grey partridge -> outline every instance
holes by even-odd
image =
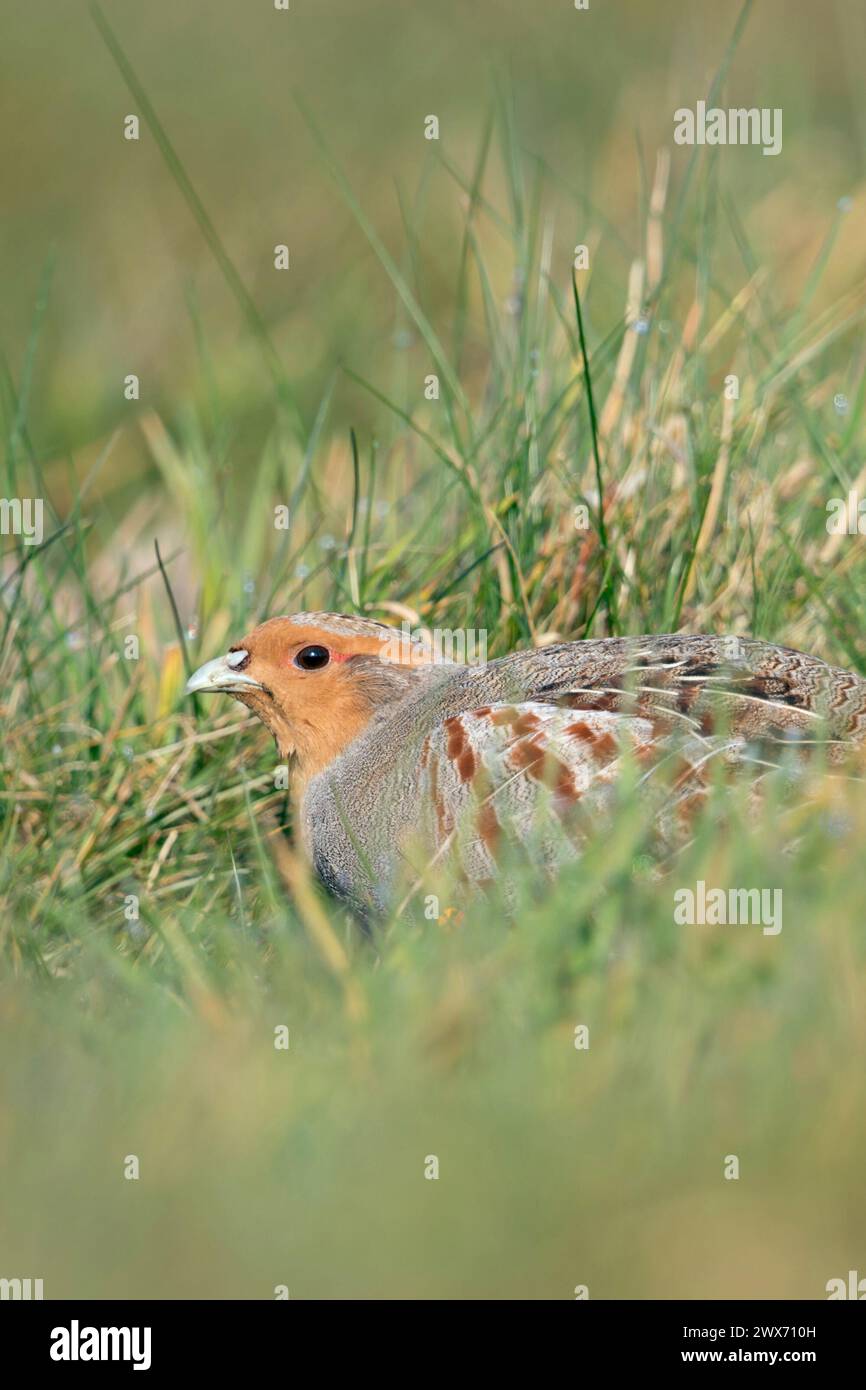
[[[866,679],[800,652],[749,638],[662,635],[563,642],[470,666],[437,660],[430,647],[377,622],[344,615],[311,612],[269,619],[189,678],[188,692],[227,692],[251,709],[274,735],[279,752],[297,766],[301,839],[322,882],[361,912],[388,907],[405,857],[420,871],[425,861],[450,860],[473,885],[492,879],[509,846],[530,846],[553,867],[575,853],[606,821],[624,784],[647,799],[648,814],[665,844],[675,841],[705,794],[716,766],[739,767],[757,781],[769,767],[816,751],[828,764],[839,764],[863,743],[866,732]]]

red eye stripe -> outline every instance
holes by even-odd
[[[330,648],[330,658],[331,662],[343,662],[349,660],[352,653],[339,653]]]

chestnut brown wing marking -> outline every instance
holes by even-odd
[[[542,801],[562,819],[586,797],[594,800],[616,781],[623,753],[627,748],[642,764],[652,758],[652,750],[662,733],[650,721],[592,709],[578,717],[569,709],[537,702],[522,702],[467,712],[443,721],[426,739],[426,759],[420,767],[422,799],[427,828],[437,849],[452,835],[459,841],[460,858],[467,873],[472,879],[488,878],[496,872],[495,856],[504,836],[524,840],[534,828]]]

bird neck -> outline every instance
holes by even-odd
[[[280,757],[293,759],[300,792],[310,780],[340,757],[365,731],[376,716],[392,708],[427,683],[434,673],[431,667],[415,667],[381,662],[378,658],[361,656],[353,659],[351,671],[346,672],[346,679],[329,692],[327,704],[294,710],[285,708],[275,701],[254,691],[240,697],[258,716],[274,736]]]

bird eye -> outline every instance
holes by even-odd
[[[303,670],[311,671],[320,669],[326,666],[330,660],[330,653],[327,648],[317,645],[311,645],[301,649],[296,655],[294,660],[295,664]]]

